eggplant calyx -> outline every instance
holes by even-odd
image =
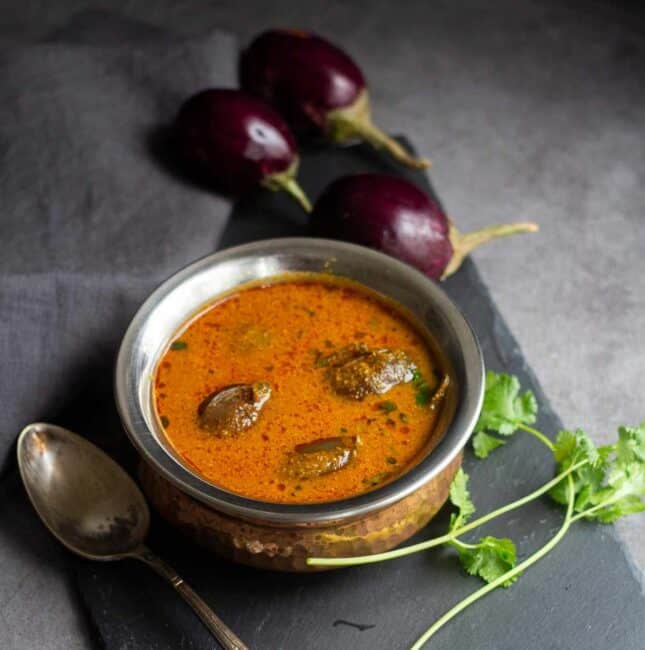
[[[312,206],[307,196],[304,191],[297,182],[296,178],[299,162],[297,158],[286,170],[266,176],[261,182],[262,186],[272,191],[285,191],[300,204],[301,207],[308,213],[312,211]]]
[[[356,138],[365,141],[377,150],[384,149],[395,159],[402,164],[413,169],[424,169],[430,166],[430,161],[424,158],[415,158],[406,149],[376,126],[372,120],[368,92],[364,88],[359,94],[354,102],[348,106],[330,111],[327,116],[326,125],[326,132],[332,142],[343,143]]]
[[[453,249],[453,254],[442,275],[441,280],[445,279],[458,270],[466,256],[477,247],[494,239],[520,233],[538,232],[539,228],[538,224],[531,222],[519,222],[507,224],[497,224],[467,233],[461,233],[452,222],[449,222],[449,239]]]

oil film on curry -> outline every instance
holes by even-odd
[[[223,489],[257,500],[293,504],[332,501],[355,496],[392,480],[423,458],[441,438],[440,414],[453,402],[449,368],[435,341],[401,307],[358,284],[324,274],[289,274],[240,288],[204,308],[179,331],[157,365],[153,391],[158,419],[176,453],[191,470]]]

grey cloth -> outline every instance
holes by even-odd
[[[204,188],[191,185],[168,166],[158,145],[160,129],[171,121],[184,97],[206,86],[232,86],[235,82],[235,40],[221,31],[187,41],[149,27],[103,15],[84,15],[43,43],[0,46],[0,411],[0,465],[4,471],[0,492],[0,642],[2,648],[32,648],[43,639],[48,628],[67,630],[69,636],[54,635],[53,647],[85,647],[84,620],[79,609],[68,606],[75,595],[63,569],[69,558],[38,522],[18,484],[13,457],[17,432],[30,421],[50,419],[83,433],[92,431],[103,446],[113,447],[119,431],[111,395],[112,367],[119,340],[136,307],[152,288],[179,267],[215,249],[229,212],[229,202]]]
[[[235,81],[235,49],[232,37],[218,32],[190,42],[162,36],[163,32],[99,15],[83,18],[48,42],[0,49],[0,207],[2,254],[0,258],[0,401],[0,462],[5,467],[17,430],[29,420],[56,415],[78,379],[78,370],[109,357],[136,305],[157,282],[186,263],[213,250],[225,223],[229,202],[202,188],[193,186],[164,166],[157,147],[159,129],[171,121],[184,97],[208,85],[231,86]]]

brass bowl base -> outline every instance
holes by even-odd
[[[400,544],[421,529],[435,516],[447,499],[452,478],[461,464],[463,454],[461,453],[431,481],[403,499],[380,510],[349,521],[345,520],[336,523],[289,525],[281,526],[237,518],[219,512],[186,494],[165,479],[145,462],[140,463],[139,473],[143,490],[154,507],[167,521],[201,546],[235,562],[265,569],[292,572],[305,572],[320,571],[321,567],[308,567],[305,562],[307,557],[339,557],[364,555],[384,552]]]

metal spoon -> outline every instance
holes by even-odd
[[[104,561],[132,558],[142,561],[168,581],[190,606],[226,650],[248,650],[247,646],[225,625],[209,607],[182,579],[175,571],[146,547],[143,542],[149,530],[150,514],[144,496],[134,482],[123,469],[101,450],[80,436],[58,426],[42,423],[36,423],[27,426],[20,434],[17,445],[17,454],[20,473],[30,499],[40,517],[52,533],[70,550],[88,559]]]

